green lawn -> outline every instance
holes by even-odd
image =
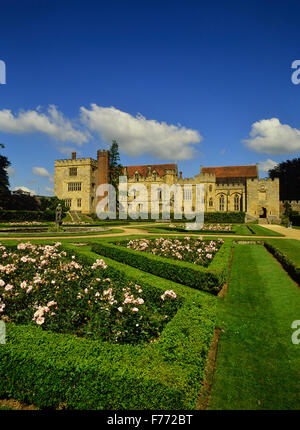
[[[260,225],[256,224],[248,224],[249,228],[253,231],[255,235],[264,236],[280,236],[282,237],[283,235],[279,233],[268,229]]]
[[[300,290],[284,271],[275,259],[260,245],[238,245],[235,249],[228,291],[224,299],[219,301],[218,324],[223,330],[220,338],[213,385],[208,409],[300,409],[299,387],[300,373],[300,345],[292,345],[291,338],[292,332],[291,325],[294,320],[300,319]]]
[[[279,251],[287,256],[289,260],[290,260],[296,265],[300,268],[300,241],[299,241],[295,239],[288,239],[284,240],[268,239],[267,242],[276,247]]]

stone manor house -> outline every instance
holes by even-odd
[[[246,212],[246,219],[251,220],[262,218],[269,221],[279,219],[280,215],[279,188],[279,179],[259,179],[258,165],[210,167],[200,167],[200,173],[191,178],[182,178],[182,172],[178,172],[177,162],[167,164],[126,166],[123,173],[128,177],[128,185],[139,183],[146,185],[149,192],[149,200],[151,184],[166,184],[170,186],[174,184],[191,185],[191,191],[186,191],[183,199],[190,199],[195,206],[195,194],[194,190],[196,184],[204,184],[205,196],[204,203],[206,212],[214,212],[221,211],[230,212],[242,211]],[[96,211],[96,190],[98,185],[109,182],[109,152],[105,150],[98,150],[97,159],[89,158],[77,158],[75,151],[70,159],[59,160],[55,161],[55,196],[65,201],[70,210],[88,214]],[[192,210],[196,209],[192,206]]]

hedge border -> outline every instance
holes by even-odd
[[[300,285],[300,265],[297,264],[293,262],[289,256],[282,251],[278,246],[269,240],[268,241],[264,241],[264,245],[269,252],[271,252],[274,257],[281,263],[284,268],[288,273],[290,277]]]
[[[178,261],[158,256],[145,252],[132,250],[122,246],[115,245],[114,242],[119,241],[127,241],[138,236],[125,236],[121,238],[108,238],[92,244],[92,251],[118,261],[143,270],[150,273],[202,291],[217,295],[228,276],[228,267],[231,254],[232,242],[233,239],[225,240],[208,268],[186,262]],[[151,235],[151,239],[156,238]]]
[[[9,221],[13,222],[22,221],[54,221],[55,219],[55,211],[51,210],[39,211],[15,210],[0,210],[0,220],[2,224],[4,220],[9,222]]]
[[[104,257],[111,270],[123,277],[127,267],[127,276],[150,287],[160,291],[167,286],[172,289],[184,299],[182,305],[172,320],[168,323],[157,341],[146,345],[114,345],[107,342],[94,341],[72,336],[43,331],[40,327],[7,325],[8,342],[4,345],[0,345],[0,397],[8,396],[27,403],[32,403],[41,408],[54,408],[61,407],[75,409],[193,409],[202,383],[206,361],[215,326],[217,299],[212,296],[140,271]],[[69,244],[62,245],[67,251],[82,257],[83,262],[93,262],[100,256],[90,251],[88,246],[79,249]]]

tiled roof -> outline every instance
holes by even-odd
[[[245,166],[231,166],[209,167],[202,167],[201,172],[202,173],[206,173],[215,174],[217,179],[218,178],[257,178],[258,176],[257,166],[255,165],[249,165]]]
[[[177,172],[177,164],[173,163],[169,164],[148,165],[127,166],[126,166],[128,177],[133,177],[136,172],[137,172],[144,177],[148,176],[149,168],[151,168],[151,172],[156,171],[159,176],[163,176],[165,174],[165,170],[166,170],[176,169]]]

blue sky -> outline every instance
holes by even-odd
[[[40,194],[51,195],[55,159],[68,158],[72,149],[83,157],[96,157],[97,149],[106,147],[113,138],[120,143],[122,164],[144,164],[176,161],[186,177],[199,173],[200,165],[210,166],[267,163],[260,165],[262,169],[273,163],[300,156],[300,86],[292,83],[292,62],[300,57],[300,37],[299,32],[300,4],[295,0],[225,1],[206,2],[180,1],[112,1],[0,0],[0,59],[6,62],[6,85],[0,85],[0,141],[6,145],[5,153],[11,162],[10,179],[11,187],[24,186]],[[267,175],[261,169],[261,176]]]

